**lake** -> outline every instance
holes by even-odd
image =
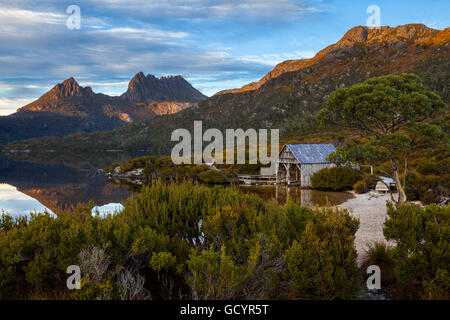
[[[131,155],[120,153],[112,154],[83,156],[66,154],[58,157],[46,155],[47,160],[40,155],[26,154],[26,159],[16,160],[5,158],[0,158],[0,212],[4,211],[12,215],[28,215],[32,212],[42,212],[57,213],[64,210],[71,210],[81,203],[93,202],[101,214],[113,212],[120,209],[127,199],[139,189],[134,187],[110,182],[101,169],[105,169],[109,164],[115,161],[123,162],[128,158],[139,156],[135,154]],[[335,205],[340,204],[352,198],[352,194],[343,192],[327,192],[312,190],[304,190],[279,186],[238,186],[245,193],[252,193],[256,194],[266,201],[274,200],[283,205],[289,200],[293,200],[305,205],[310,206],[331,204]],[[31,162],[36,158],[40,163]]]

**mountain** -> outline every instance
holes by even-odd
[[[99,116],[103,115],[113,119],[115,118],[121,121],[127,121],[127,115],[122,112],[127,105],[117,98],[101,94],[95,94],[89,86],[85,88],[79,85],[74,78],[70,78],[58,84],[49,91],[33,102],[17,110],[16,116],[26,117],[31,115],[38,116],[47,113],[51,113],[68,116],[91,117],[95,115]]]
[[[71,150],[108,149],[146,149],[153,154],[169,154],[173,145],[170,141],[170,133],[177,128],[192,129],[194,120],[203,120],[203,128],[211,127],[220,129],[233,128],[278,128],[282,138],[296,138],[317,130],[316,113],[322,109],[330,94],[338,88],[348,87],[376,76],[404,73],[417,73],[429,89],[438,93],[448,105],[450,98],[450,28],[443,30],[435,30],[419,24],[411,24],[393,28],[387,27],[372,29],[365,27],[356,27],[348,31],[341,40],[319,52],[314,58],[288,61],[281,63],[259,81],[239,89],[223,91],[201,102],[196,106],[165,117],[128,125],[112,131],[66,137],[62,139],[51,138],[7,146],[8,149],[58,149],[62,146],[70,146]],[[339,139],[335,133],[329,132],[333,139]]]
[[[20,109],[32,111],[43,111],[39,109],[39,105],[44,105],[44,106],[50,102],[57,102],[59,98],[73,97],[77,97],[90,98],[94,96],[94,93],[90,87],[84,88],[80,86],[73,77],[71,77],[63,82],[54,86],[50,91],[46,93],[40,98],[34,102]]]
[[[276,78],[285,73],[289,72],[293,72],[308,68],[325,59],[336,59],[348,53],[356,54],[363,49],[370,51],[378,51],[383,55],[387,56],[386,51],[399,49],[399,55],[405,55],[407,47],[414,45],[424,47],[441,45],[449,42],[449,35],[450,33],[448,28],[442,31],[432,29],[420,24],[410,24],[393,28],[389,27],[372,28],[360,26],[353,28],[347,32],[341,40],[333,44],[322,50],[311,59],[288,60],[279,64],[270,72],[257,82],[251,83],[242,87],[243,88],[222,91],[216,94],[236,93],[256,90],[271,80]]]
[[[158,79],[151,75],[145,77],[141,71],[130,81],[127,92],[120,97],[112,97],[107,95],[94,93],[90,87],[81,87],[74,78],[70,78],[56,85],[49,91],[33,102],[19,109],[12,115],[0,118],[0,144],[31,138],[46,136],[63,136],[78,132],[93,132],[114,129],[130,123],[151,119],[157,116],[175,113],[194,105],[206,97],[193,87],[181,76],[177,76]]]
[[[199,102],[207,98],[207,97],[193,87],[190,83],[180,76],[173,76],[157,78],[150,74],[146,76],[141,72],[136,74],[129,84],[127,92],[120,97],[125,100],[136,102],[163,101],[174,101]]]

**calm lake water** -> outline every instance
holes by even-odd
[[[265,201],[276,201],[278,204],[283,205],[289,201],[294,201],[304,206],[315,207],[316,205],[320,206],[331,205],[338,205],[343,203],[354,197],[351,193],[345,192],[333,192],[313,190],[303,190],[297,187],[275,186],[239,186],[239,189],[246,193],[252,193],[256,194]]]
[[[104,157],[94,156],[91,160],[81,156],[69,155],[61,160],[54,158],[43,160],[37,156],[41,163],[32,163],[33,156],[28,154],[29,159],[23,160],[14,160],[7,158],[0,158],[0,215],[2,210],[12,215],[28,215],[32,212],[42,212],[46,210],[50,213],[57,213],[64,210],[71,210],[81,203],[93,202],[96,206],[93,210],[98,210],[101,214],[114,212],[121,209],[126,200],[137,190],[129,186],[111,183],[106,177],[103,171],[97,168],[105,168],[111,163],[117,160],[122,161],[131,156],[120,154],[115,157],[110,156]],[[266,201],[274,200],[283,205],[289,200],[297,201],[303,205],[313,206],[317,205],[321,206],[329,203],[333,205],[340,204],[353,197],[350,193],[332,192],[325,192],[293,188],[269,186],[240,186],[239,189],[246,193],[255,193]],[[42,164],[42,162],[49,162],[49,164]]]

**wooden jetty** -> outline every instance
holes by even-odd
[[[238,175],[238,182],[247,185],[274,185],[277,183],[276,176],[277,175]]]

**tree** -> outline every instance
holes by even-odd
[[[393,200],[399,204],[407,201],[405,190],[406,179],[408,168],[408,155],[424,142],[425,137],[434,138],[438,131],[431,129],[431,125],[423,122],[432,117],[435,112],[443,109],[445,105],[437,94],[427,90],[418,76],[413,74],[401,74],[384,76],[370,79],[360,84],[347,88],[340,89],[332,93],[324,109],[320,112],[319,117],[322,123],[326,122],[358,132],[363,143],[340,148],[328,158],[335,162],[369,164],[376,166],[380,172],[394,179],[399,195],[397,201]],[[403,161],[403,168],[399,167]],[[389,162],[388,166],[382,166]]]
[[[450,206],[431,205],[423,207],[411,204],[406,204],[398,207],[388,204],[387,211],[388,217],[383,231],[386,239],[395,241],[396,245],[392,252],[395,264],[395,273],[400,283],[406,286],[408,290],[404,292],[409,298],[418,299],[450,299],[450,213]]]

